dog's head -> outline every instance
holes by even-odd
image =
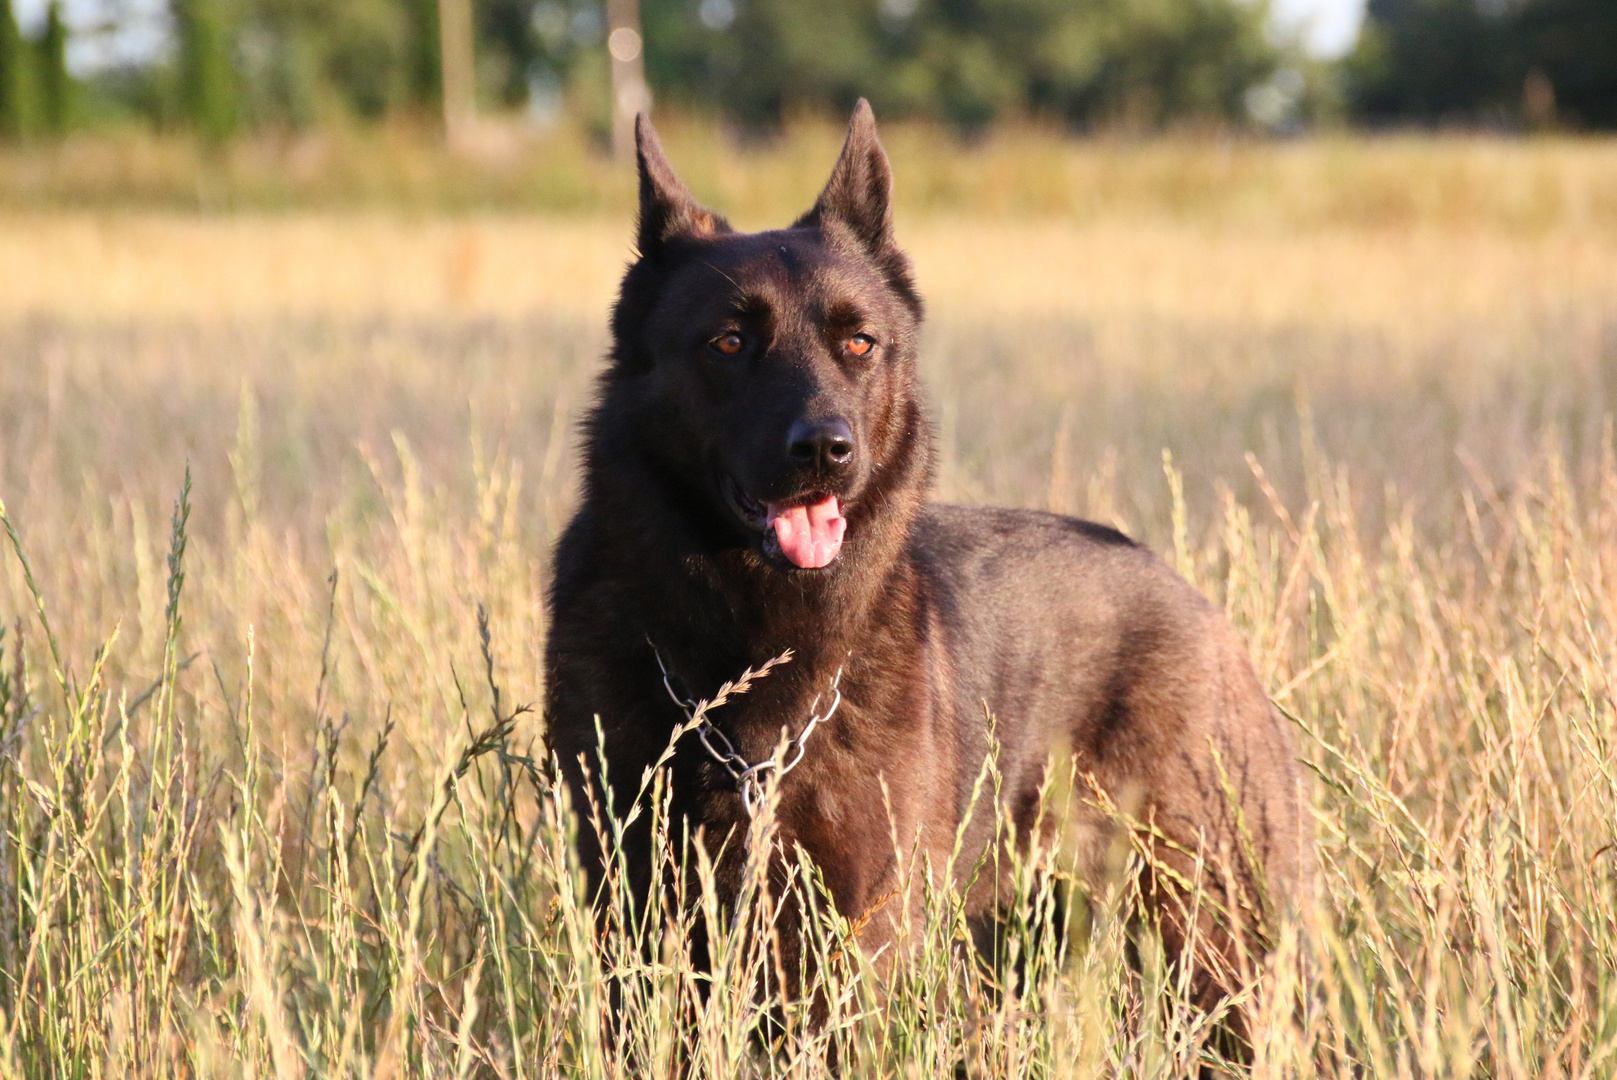
[[[700,205],[674,174],[646,117],[636,123],[640,189],[638,258],[627,271],[613,316],[614,356],[607,407],[623,408],[640,452],[721,524],[719,533],[758,550],[766,563],[785,571],[828,567],[869,519],[900,471],[906,483],[926,467],[907,460],[926,455],[915,373],[915,343],[922,310],[907,259],[894,242],[890,204],[891,174],[868,104],[860,100],[832,176],[813,207],[789,228],[752,234],[734,232],[723,218]]]

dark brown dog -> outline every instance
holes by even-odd
[[[1150,554],[1113,529],[1047,513],[928,504],[933,441],[918,381],[916,352],[922,305],[890,223],[890,171],[867,104],[859,103],[840,159],[815,207],[789,229],[742,235],[695,201],[672,172],[645,117],[637,127],[640,179],[639,257],[627,271],[613,316],[614,347],[588,425],[581,507],[557,546],[547,664],[549,740],[581,805],[607,805],[593,775],[600,718],[614,810],[621,815],[683,716],[665,688],[660,661],[681,693],[697,698],[790,649],[794,659],[713,713],[714,724],[746,763],[762,761],[828,703],[837,670],[842,704],[805,744],[799,766],[781,778],[777,819],[783,851],[799,846],[818,866],[841,914],[855,920],[892,891],[899,868],[893,838],[946,866],[990,745],[996,745],[1003,808],[1027,841],[1053,749],[1074,756],[1090,804],[1086,869],[1100,874],[1119,819],[1092,807],[1109,799],[1131,816],[1138,848],[1158,860],[1140,883],[1174,953],[1184,952],[1186,883],[1204,889],[1197,981],[1209,1001],[1228,988],[1239,945],[1261,947],[1263,927],[1302,881],[1306,853],[1292,740],[1229,625],[1201,596]],[[671,765],[673,810],[734,856],[748,820],[743,791],[693,732],[682,739]],[[625,836],[626,863],[640,897],[652,887],[646,817]],[[960,873],[993,844],[991,806],[970,821]],[[579,846],[593,889],[602,881],[603,846],[585,824]],[[904,905],[890,904],[864,927],[865,945],[888,940]],[[978,921],[993,919],[998,888],[972,890]],[[720,887],[734,890],[738,861],[720,863]]]

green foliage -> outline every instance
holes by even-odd
[[[530,78],[540,73],[537,67],[537,35],[533,22],[536,5],[533,0],[476,0],[474,9],[481,46],[479,81],[485,99],[501,105],[520,105],[528,100]]]
[[[1036,116],[1079,130],[1111,126],[1150,131],[1187,122],[1245,123],[1281,130],[1330,110],[1338,92],[1350,115],[1372,122],[1557,123],[1617,128],[1617,5],[1608,0],[1372,0],[1357,49],[1333,71],[1305,63],[1270,33],[1270,0],[639,0],[647,73],[657,101],[718,114],[750,131],[772,132],[796,113],[842,114],[859,95],[870,98],[883,116],[935,117],[969,133],[1007,116]],[[166,125],[172,112],[213,141],[242,127],[305,126],[405,112],[436,113],[441,89],[436,0],[170,0],[180,45],[177,64],[106,74],[96,79],[97,97]],[[590,127],[610,120],[604,0],[476,0],[478,93],[486,108],[513,108],[560,99]],[[67,34],[56,2],[37,50],[19,36],[7,0],[0,0],[0,137],[61,130],[72,124],[74,85],[62,64]]]
[[[245,89],[253,122],[302,126],[346,116],[374,118],[436,93],[436,23],[425,9],[436,6],[433,0],[250,0],[241,34],[253,46],[245,77]]]
[[[1214,0],[1108,0],[1096,4],[1087,19],[1070,15],[1055,35],[1041,34],[1027,44],[1040,63],[1041,81],[1052,103],[1071,119],[1082,121],[1119,113],[1157,126],[1179,116],[1238,117],[1245,90],[1274,71],[1280,56],[1266,34],[1267,5]],[[1084,67],[1072,62],[1075,56],[1085,61]]]
[[[322,75],[332,89],[340,94],[351,111],[361,117],[376,118],[403,102],[406,89],[410,23],[406,6],[387,0],[347,0],[336,4],[328,1],[315,5],[315,16],[324,31]]]
[[[1430,119],[1507,113],[1520,93],[1521,82],[1511,60],[1511,29],[1501,14],[1485,15],[1475,0],[1372,0],[1368,8],[1366,29],[1347,67],[1355,105],[1360,114],[1372,119],[1415,117]]]
[[[438,0],[409,0],[409,59],[408,83],[412,99],[418,104],[435,108],[441,91],[441,61],[438,18]]]
[[[1568,118],[1592,127],[1617,128],[1617,4],[1607,0],[1536,0],[1523,8],[1515,20],[1531,65],[1544,74],[1553,88],[1559,109]]]
[[[212,142],[222,141],[235,132],[239,118],[239,90],[233,54],[236,20],[227,0],[175,0],[174,13],[179,45],[179,88],[182,114],[201,136]]]
[[[837,106],[844,110],[860,93],[874,98],[880,108],[893,65],[892,44],[876,21],[876,5],[868,0],[822,0],[813,4],[794,3],[790,0],[755,0],[737,5],[740,13],[726,30],[703,41],[708,51],[705,65],[711,77],[693,85],[670,85],[667,89],[717,107],[749,126],[778,124],[788,107]],[[665,87],[653,68],[649,76],[658,90]]]
[[[26,133],[31,110],[31,83],[26,46],[20,34],[10,0],[0,0],[0,138],[17,139]]]
[[[682,0],[646,0],[648,71],[657,90],[723,110],[745,124],[774,125],[793,107],[847,107],[856,96],[868,96],[884,114],[936,115],[968,130],[1007,114],[1033,112],[1081,126],[1121,119],[1153,127],[1184,116],[1237,118],[1243,92],[1278,66],[1281,51],[1265,35],[1267,5],[1223,0],[830,0],[810,5],[783,0],[710,0],[695,12]]]
[[[60,0],[52,0],[48,8],[45,28],[37,48],[40,109],[40,120],[45,131],[52,135],[59,135],[66,131],[71,120],[73,82],[67,70],[65,57],[67,36]]]
[[[1528,108],[1526,88],[1529,78],[1546,80],[1552,98],[1539,108],[1554,107],[1563,121],[1597,127],[1617,127],[1617,5],[1604,0],[1370,0],[1366,27],[1358,46],[1345,65],[1351,104],[1360,116],[1375,121],[1404,120],[1515,123]]]

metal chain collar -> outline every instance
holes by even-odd
[[[830,684],[833,700],[823,715],[816,711],[822,695],[817,695],[810,707],[810,719],[799,734],[787,741],[779,760],[773,757],[751,764],[737,751],[726,735],[703,714],[696,716],[698,704],[682,697],[673,688],[672,677],[654,644],[653,652],[661,672],[665,690],[696,730],[704,749],[730,776],[736,785],[749,819],[754,818],[763,801],[763,784],[769,772],[774,771],[778,778],[783,778],[802,761],[807,741],[819,725],[829,720],[843,700],[839,688],[843,670],[840,666]]]

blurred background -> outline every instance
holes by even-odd
[[[610,0],[6,0],[0,4],[0,123],[10,139],[48,139],[84,129],[189,129],[212,139],[267,129],[286,131],[437,115],[520,116],[541,129],[571,115],[604,138],[611,126],[613,61],[649,86],[645,101],[723,116],[749,137],[766,137],[799,113],[845,112],[858,94],[871,99],[880,115],[930,118],[968,135],[1008,118],[1038,118],[1063,131],[1152,131],[1195,123],[1290,132],[1318,124],[1470,124],[1492,128],[1610,128],[1617,123],[1617,12],[1607,0],[1369,0],[1209,0]]]
[[[79,130],[192,129],[205,137],[447,115],[519,116],[540,129],[572,116],[606,138],[611,125],[613,63],[649,86],[644,102],[721,115],[750,137],[767,137],[795,114],[843,111],[861,94],[885,117],[926,117],[969,135],[1005,119],[1036,117],[1065,132],[1217,125],[1287,131],[1324,124],[1603,128],[1617,125],[1617,10],[1606,0],[1369,0],[1221,0],[637,0],[142,0],[6,0],[0,4],[0,128],[8,138],[49,139]]]
[[[868,96],[884,118],[926,118],[971,138],[999,121],[1035,119],[1062,132],[1244,129],[1283,133],[1336,125],[1595,129],[1617,127],[1617,10],[1606,0],[1368,0],[1251,0],[608,0],[0,0],[0,130],[9,141],[58,139],[75,132],[190,131],[215,142],[238,134],[439,119],[462,129],[477,115],[545,129],[570,120],[608,142],[615,103],[678,109],[724,118],[742,138],[770,138],[794,117],[845,112],[857,96]]]

